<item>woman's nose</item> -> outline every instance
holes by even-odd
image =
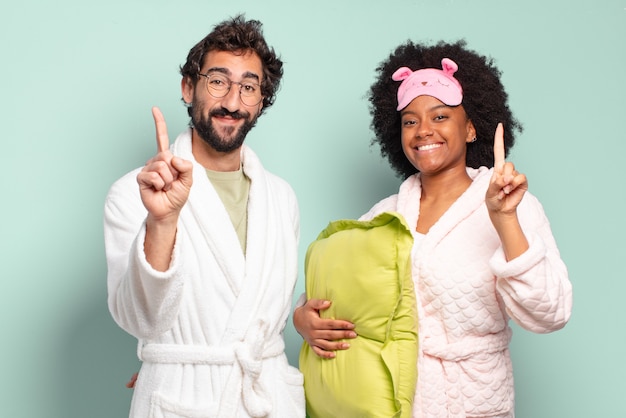
[[[417,135],[420,137],[424,137],[432,135],[433,132],[430,123],[427,122],[429,121],[421,121],[418,127],[417,131]]]

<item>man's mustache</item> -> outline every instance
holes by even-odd
[[[218,108],[220,109],[215,109],[211,111],[209,116],[212,117],[216,116],[217,117],[230,117],[233,119],[246,119],[249,117],[249,113],[243,113],[238,111],[232,112],[228,110],[223,108]]]

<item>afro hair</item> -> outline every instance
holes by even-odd
[[[476,168],[483,166],[492,167],[494,163],[493,148],[493,140],[497,124],[501,122],[504,126],[505,151],[507,155],[515,141],[515,131],[522,133],[522,126],[513,116],[508,104],[508,96],[500,80],[501,73],[491,59],[467,48],[464,39],[453,43],[440,42],[434,45],[419,44],[409,41],[397,47],[393,53],[376,68],[377,79],[371,87],[368,94],[370,113],[372,117],[371,127],[376,135],[371,144],[378,143],[382,156],[387,158],[391,166],[400,177],[406,178],[419,171],[408,160],[403,151],[401,141],[401,121],[400,114],[397,110],[397,91],[400,83],[392,79],[392,74],[399,68],[405,66],[415,71],[424,68],[440,68],[442,59],[449,58],[458,64],[459,68],[455,75],[463,89],[463,100],[461,104],[476,130],[477,140],[467,145],[466,166]]]

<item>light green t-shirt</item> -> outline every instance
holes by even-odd
[[[250,185],[251,181],[244,173],[242,168],[236,171],[224,172],[206,170],[207,175],[223,203],[229,215],[238,236],[244,255],[246,251],[247,231],[247,205]]]

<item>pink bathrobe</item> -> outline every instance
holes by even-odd
[[[527,192],[518,208],[519,220],[531,246],[526,252],[509,263],[505,259],[499,238],[489,218],[484,199],[492,171],[482,166],[479,170],[467,168],[473,182],[466,192],[455,202],[414,248],[412,270],[418,302],[419,332],[418,379],[413,415],[417,418],[446,417],[514,417],[513,371],[508,348],[511,337],[509,317],[528,331],[545,333],[561,329],[570,317],[572,305],[572,290],[566,267],[561,258],[542,206],[534,196]],[[418,173],[403,182],[398,193],[381,201],[360,219],[364,220],[386,211],[397,211],[405,217],[409,225],[416,226],[419,215],[421,188],[420,177]]]

